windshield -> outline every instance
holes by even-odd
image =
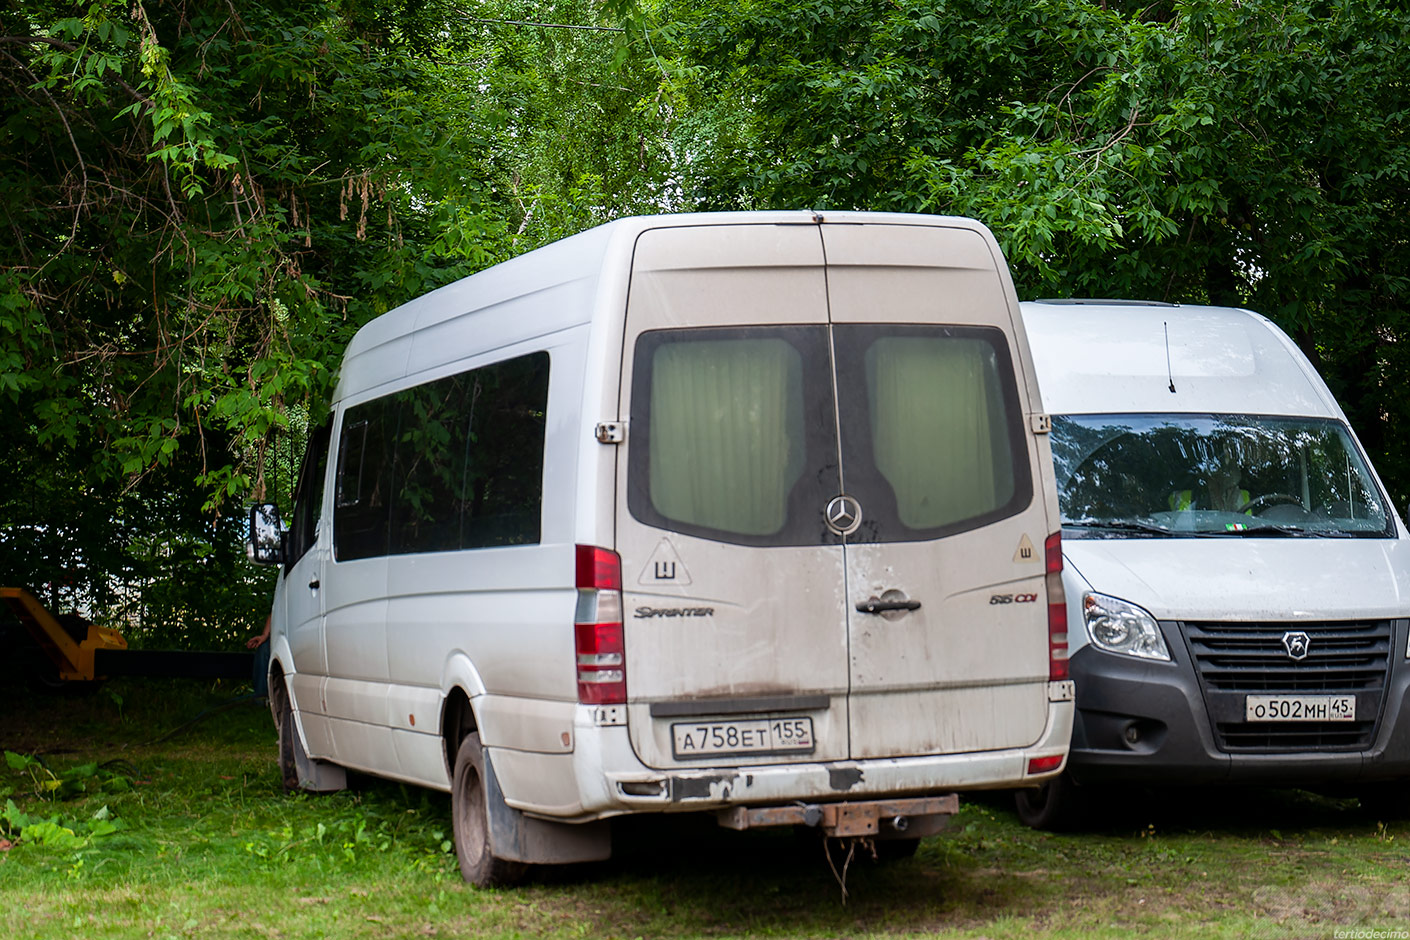
[[[1230,415],[1125,414],[1053,416],[1052,445],[1065,537],[1223,536],[1393,537],[1388,509],[1344,424],[1332,419]]]

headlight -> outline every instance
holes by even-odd
[[[1156,621],[1147,611],[1123,600],[1095,593],[1085,593],[1083,597],[1083,609],[1085,626],[1093,644],[1104,650],[1154,660],[1171,661],[1169,653]]]

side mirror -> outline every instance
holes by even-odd
[[[271,565],[280,564],[284,561],[283,538],[283,526],[277,506],[271,503],[262,503],[251,507],[248,540],[246,545],[247,557],[256,564]]]

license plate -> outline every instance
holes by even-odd
[[[677,723],[672,725],[674,757],[681,758],[782,753],[811,753],[815,748],[812,717],[781,717],[777,718]]]
[[[1246,721],[1273,722],[1306,721],[1354,721],[1356,717],[1356,697],[1352,695],[1248,695],[1246,699]]]

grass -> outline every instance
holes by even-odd
[[[20,687],[0,692],[0,747],[12,754],[0,775],[0,937],[84,938],[715,937],[855,938],[868,937],[1069,938],[1335,937],[1337,931],[1410,931],[1410,826],[1362,814],[1354,800],[1333,800],[1294,791],[1132,793],[1099,831],[1075,835],[1042,834],[1022,827],[1000,797],[965,801],[950,833],[924,841],[915,859],[886,865],[856,861],[848,872],[846,902],[818,844],[781,832],[733,833],[697,817],[632,818],[617,829],[617,855],[608,863],[546,871],[522,888],[497,891],[476,890],[461,882],[449,841],[448,797],[384,782],[321,798],[280,793],[269,713],[251,701],[221,710],[161,741],[157,739],[246,690],[234,686],[131,680],[80,698],[33,698]]]

